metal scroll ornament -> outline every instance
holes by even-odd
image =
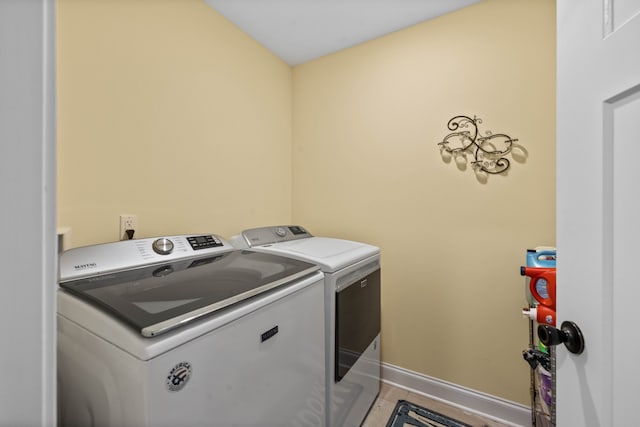
[[[484,136],[480,135],[478,126],[483,121],[479,118],[459,115],[450,119],[447,126],[453,132],[444,137],[443,141],[438,143],[442,151],[449,153],[455,158],[457,163],[461,161],[466,162],[467,153],[474,156],[471,166],[476,170],[490,174],[500,174],[508,170],[511,163],[505,156],[510,153],[516,140],[505,134],[499,133],[494,134],[490,131],[485,131]]]

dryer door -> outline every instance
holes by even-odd
[[[335,344],[335,381],[339,382],[345,375],[380,332],[380,268],[365,277],[356,280],[336,293]]]

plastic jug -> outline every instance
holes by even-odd
[[[538,322],[540,324],[547,324],[555,327],[556,321],[556,313],[554,309],[541,305],[536,307],[532,307],[524,308],[522,312],[523,316],[524,316]]]
[[[526,267],[543,268],[556,268],[556,260],[557,252],[555,247],[537,247],[534,249],[527,249],[526,256]],[[538,301],[535,299],[530,290],[530,277],[526,277],[525,284],[525,293],[527,304],[532,307],[538,304]],[[540,289],[538,293],[544,295],[544,289]],[[541,281],[540,286],[544,285]]]
[[[556,268],[543,268],[521,267],[521,274],[530,278],[529,287],[529,291],[535,301],[539,304],[552,309],[555,310],[556,306]]]
[[[534,249],[527,249],[526,260],[526,267],[552,268],[556,268],[556,264],[557,250],[551,247],[538,247]]]

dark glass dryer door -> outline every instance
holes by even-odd
[[[283,285],[316,271],[318,267],[312,264],[275,255],[248,251],[233,251],[210,257],[184,260],[160,265],[156,265],[99,276],[59,283],[63,289],[105,310],[140,332],[143,336],[152,337],[256,295]]]
[[[336,293],[335,334],[335,367],[334,378],[335,382],[339,382],[357,361],[380,332],[381,325],[380,304],[380,268],[365,277],[359,279]]]

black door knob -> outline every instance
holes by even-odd
[[[564,321],[559,329],[549,325],[538,325],[538,336],[541,342],[546,346],[555,346],[564,343],[566,348],[572,353],[577,354],[581,354],[584,350],[584,339],[581,330],[574,322],[568,321]]]

